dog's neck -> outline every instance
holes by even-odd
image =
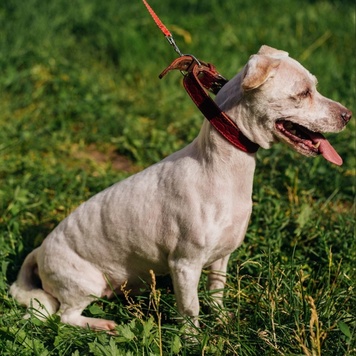
[[[232,145],[214,129],[210,123],[206,120],[204,121],[199,134],[193,144],[197,146],[198,160],[202,161],[206,165],[213,171],[218,171],[222,173],[226,173],[231,172],[236,178],[240,175],[245,176],[253,175],[255,166],[255,154],[243,152]]]
[[[247,200],[251,199],[254,172],[255,168],[255,153],[247,153],[235,147],[228,141],[210,124],[208,120],[204,121],[198,136],[192,144],[194,148],[190,152],[195,152],[195,157],[200,163],[206,167],[206,173],[211,176],[207,179],[222,180],[224,186],[230,187],[231,196],[235,199]],[[217,103],[222,110],[227,111],[233,109],[233,114],[238,116],[231,117],[239,127],[241,116],[243,113],[239,107],[240,96],[234,97],[238,99],[233,102],[230,96],[222,96],[220,99],[227,98],[227,101],[219,100],[220,91],[217,97]],[[235,90],[234,86],[231,87],[227,90]],[[229,82],[225,85],[231,85]],[[224,86],[221,90],[225,90]]]
[[[209,194],[219,194],[219,191],[213,191],[219,187],[224,193],[229,192],[229,197],[238,204],[242,202],[249,204],[252,195],[253,179],[255,168],[255,153],[247,153],[240,150],[232,145],[216,131],[214,127],[205,119],[198,136],[189,147],[188,155],[194,155],[194,158],[204,170],[204,180],[210,190]]]
[[[265,149],[269,149],[276,140],[269,127],[263,127],[267,124],[262,111],[264,108],[255,104],[259,102],[258,100],[251,100],[252,94],[243,92],[242,85],[243,77],[245,69],[243,69],[220,90],[215,100],[217,104],[237,125],[241,131],[248,139]],[[254,96],[258,95],[258,93],[254,92]]]

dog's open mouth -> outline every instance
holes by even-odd
[[[329,142],[321,133],[314,132],[302,126],[287,120],[278,120],[276,123],[276,128],[279,134],[282,138],[294,147],[297,151],[306,155],[313,156],[320,154],[327,160],[339,166],[343,163],[342,159]]]

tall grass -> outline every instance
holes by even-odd
[[[174,297],[169,287],[159,289],[154,281],[140,297],[117,298],[113,301],[99,300],[86,309],[85,314],[112,319],[119,324],[117,337],[61,324],[57,315],[44,322],[33,317],[27,320],[21,319],[25,311],[8,295],[8,286],[14,280],[25,255],[40,243],[49,231],[81,202],[113,183],[159,160],[190,142],[197,134],[203,119],[182,88],[180,75],[173,73],[160,82],[157,76],[176,56],[155,26],[140,1],[57,0],[53,2],[4,0],[0,4],[0,346],[2,355],[191,355],[195,354],[214,355],[356,355],[355,240],[355,124],[353,120],[344,132],[328,137],[344,159],[343,167],[332,166],[322,158],[308,159],[281,145],[259,152],[253,197],[254,209],[245,242],[232,256],[229,265],[225,304],[230,314],[209,311],[210,297],[204,286],[206,277],[203,272],[200,290],[202,328],[196,344],[189,344],[182,336],[185,332],[178,323]],[[151,4],[173,33],[182,51],[213,63],[226,78],[231,78],[263,43],[287,51],[318,77],[320,91],[325,95],[341,102],[355,112],[355,9],[352,1],[318,1],[274,0],[244,1],[150,0]]]

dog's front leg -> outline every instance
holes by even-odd
[[[199,315],[198,287],[201,271],[201,266],[197,266],[197,263],[184,259],[178,259],[170,262],[170,271],[173,283],[174,291],[175,293],[178,311],[183,317],[189,317],[192,323],[197,327],[199,327],[198,315]]]
[[[208,278],[207,285],[207,289],[211,292],[213,299],[214,304],[219,308],[224,308],[223,301],[224,289],[226,281],[226,274],[227,266],[230,255],[228,255],[214,262],[209,268]]]

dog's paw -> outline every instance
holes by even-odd
[[[103,319],[95,319],[95,322],[92,321],[89,326],[90,326],[91,329],[99,331],[106,331],[110,334],[112,335],[116,335],[117,334],[115,329],[117,325],[114,321]]]

